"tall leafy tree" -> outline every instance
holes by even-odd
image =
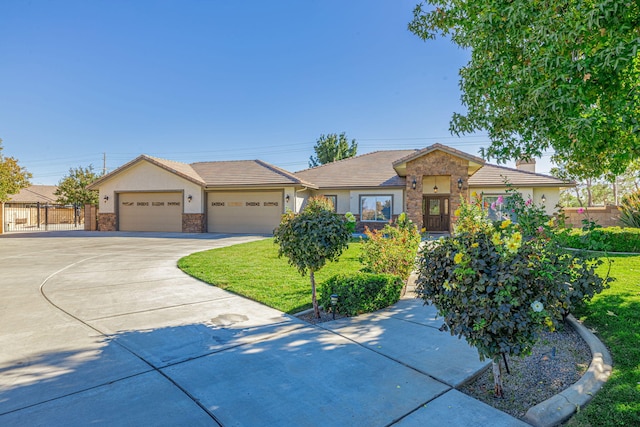
[[[339,135],[333,133],[326,135],[322,134],[316,142],[314,149],[316,155],[310,157],[309,163],[309,167],[314,167],[335,161],[356,156],[357,150],[357,144],[354,138],[352,139],[350,145],[344,132]]]
[[[11,195],[18,193],[21,189],[29,186],[32,175],[23,167],[18,164],[18,160],[12,157],[5,157],[2,153],[3,149],[2,144],[2,139],[0,139],[0,202],[5,202],[9,200]]]
[[[57,202],[63,204],[70,204],[77,205],[94,204],[98,204],[98,192],[94,190],[88,190],[87,186],[97,179],[100,175],[94,172],[92,164],[85,168],[81,167],[73,168],[69,168],[69,174],[61,179],[58,184],[58,188],[54,194],[58,197]]]
[[[320,318],[316,292],[315,272],[322,268],[327,262],[336,260],[347,247],[351,234],[343,218],[332,211],[332,205],[328,199],[320,197],[310,199],[306,207],[297,215],[292,212],[284,214],[281,222],[274,232],[274,242],[279,245],[279,256],[287,256],[289,264],[297,268],[301,275],[309,274],[311,284],[313,309],[316,317]]]
[[[439,35],[448,36],[459,46],[471,50],[471,60],[460,71],[461,101],[468,111],[454,114],[449,127],[457,135],[483,130],[488,132],[492,144],[482,153],[501,162],[508,159],[537,157],[549,149],[555,150],[556,159],[583,164],[590,176],[599,176],[608,172],[619,175],[633,159],[640,157],[640,3],[636,1],[588,0],[428,0],[432,8],[419,4],[414,10],[414,18],[409,24],[409,30],[426,41]]]

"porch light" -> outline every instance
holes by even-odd
[[[544,194],[541,196],[541,200],[543,204],[546,203],[546,198]]]
[[[417,182],[415,178],[414,178],[412,182],[412,189],[415,190],[416,188]]]
[[[459,178],[457,181],[457,186],[459,190],[461,190],[463,185],[463,181],[462,178]]]
[[[434,193],[438,193],[438,189],[437,185],[434,185],[433,190]]]
[[[193,198],[193,197],[192,195],[188,195],[187,199],[190,204],[191,202]]]
[[[103,198],[104,202],[106,203],[109,199],[108,195],[105,195]]]
[[[287,194],[285,197],[285,202],[288,203],[289,203],[290,199],[290,195]]]
[[[332,306],[333,320],[335,320],[336,304],[337,306],[338,299],[338,295],[336,294],[331,294],[330,297],[331,304]]]

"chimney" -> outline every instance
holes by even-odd
[[[535,159],[520,159],[516,161],[516,169],[523,171],[535,173],[535,167],[536,163]]]

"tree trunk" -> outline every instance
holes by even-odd
[[[500,361],[500,357],[498,356],[492,360],[492,369],[494,380],[494,398],[504,398],[502,379],[502,375]]]
[[[317,301],[316,292],[316,285],[315,281],[314,272],[312,269],[310,272],[310,277],[312,289],[312,302],[315,316],[319,319],[321,317]]]

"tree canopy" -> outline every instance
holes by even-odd
[[[637,1],[587,0],[491,0],[480,1],[452,0],[428,0],[433,7],[428,10],[421,4],[416,6],[409,30],[424,40],[432,39],[439,35],[448,36],[460,47],[471,50],[471,60],[460,72],[461,101],[468,111],[454,114],[450,126],[452,133],[460,135],[480,131],[487,131],[492,144],[482,154],[501,162],[509,159],[538,157],[550,149],[555,150],[554,159],[569,161],[584,165],[593,177],[608,172],[621,174],[630,162],[640,156],[640,5]]]
[[[81,205],[88,204],[98,204],[98,192],[94,190],[88,190],[87,187],[100,176],[93,170],[92,164],[85,168],[81,167],[73,168],[69,168],[69,174],[61,179],[58,184],[58,188],[54,194],[58,197],[58,203],[65,204]]]
[[[339,135],[333,133],[326,135],[321,135],[314,146],[315,156],[311,156],[309,162],[309,167],[314,167],[335,161],[355,156],[357,152],[357,144],[354,138],[352,139],[350,145],[344,132]]]
[[[2,139],[0,139],[0,202],[4,202],[8,201],[11,195],[18,193],[21,189],[29,186],[32,175],[23,167],[18,164],[18,160],[12,157],[5,157],[2,153],[3,149],[2,144]]]

